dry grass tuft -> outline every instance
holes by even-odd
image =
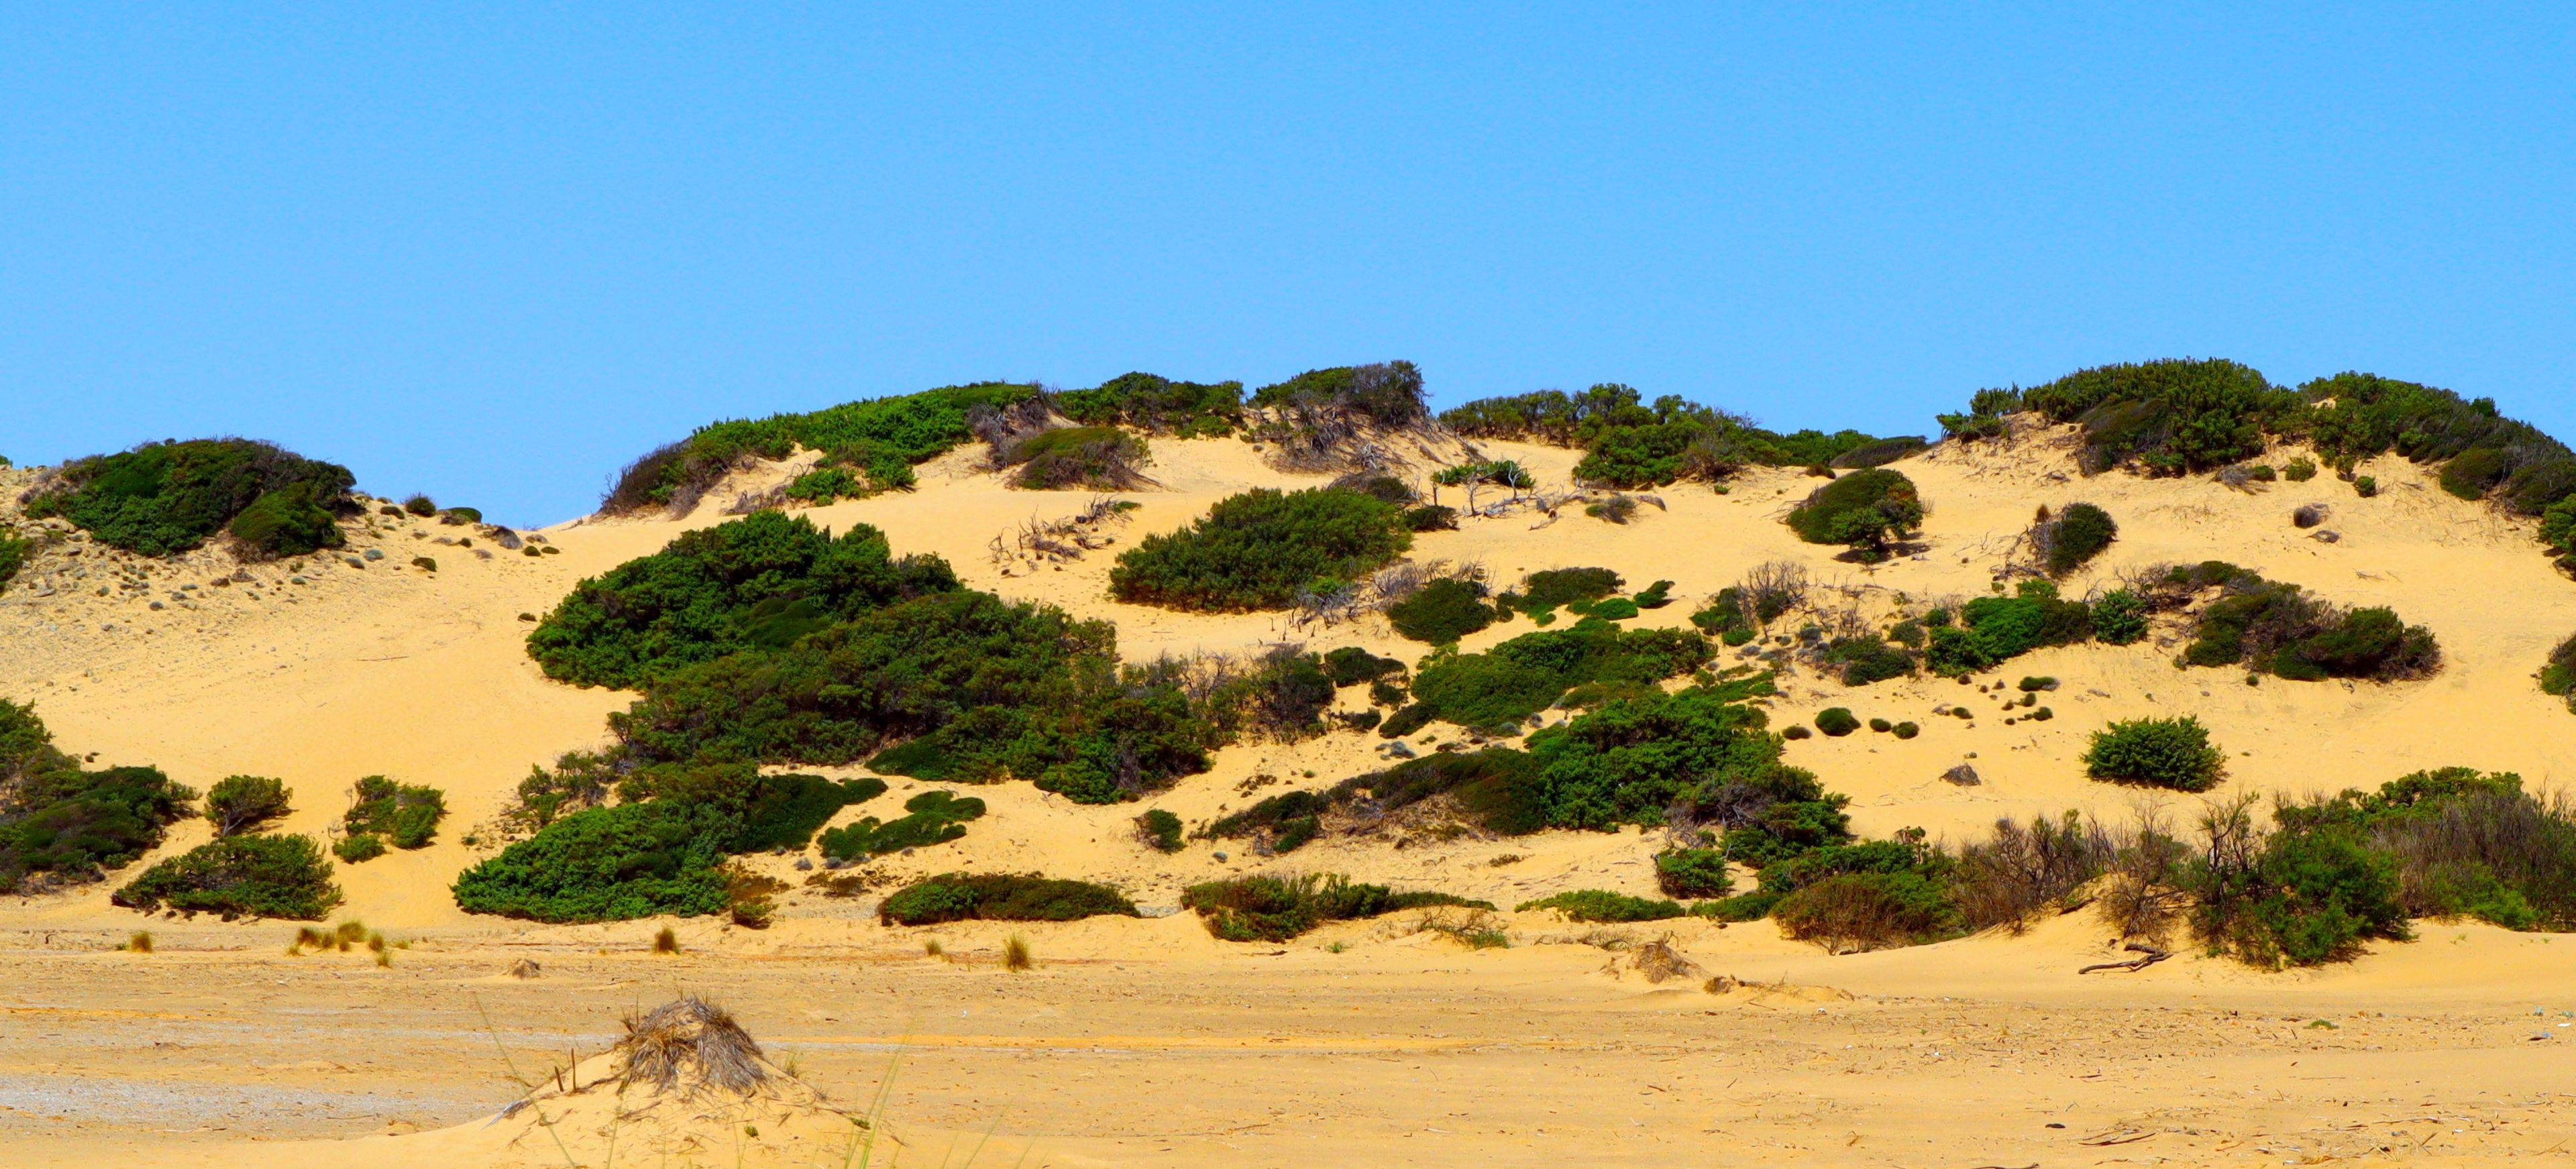
[[[652,944],[652,952],[658,954],[678,954],[680,947],[674,929],[669,926],[663,926],[655,935]]]
[[[693,1095],[710,1088],[745,1096],[770,1080],[759,1046],[727,1012],[701,997],[689,995],[665,1004],[644,1015],[625,1019],[627,1034],[615,1047],[619,1089],[641,1086],[658,1091]]]
[[[538,978],[541,974],[541,967],[534,960],[523,958],[512,963],[505,972],[510,977],[525,980]]]
[[[130,935],[123,948],[128,952],[148,954],[154,952],[154,938],[148,931],[136,931]]]
[[[1027,971],[1033,966],[1030,945],[1022,935],[1013,934],[1006,939],[1003,952],[1003,963],[1006,969],[1012,971]]]

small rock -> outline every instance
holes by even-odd
[[[1941,778],[1948,782],[1961,786],[1976,786],[1982,782],[1978,773],[1971,765],[1963,764],[1945,771]]]
[[[364,558],[371,561],[384,559],[384,554],[381,549],[371,548],[364,553]]]

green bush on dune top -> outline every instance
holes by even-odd
[[[155,557],[193,549],[229,527],[243,549],[261,555],[300,555],[342,544],[337,514],[355,511],[347,497],[355,478],[346,467],[299,457],[272,444],[240,439],[206,439],[147,444],[122,453],[88,457],[65,464],[49,484],[25,502],[29,517],[61,516],[111,546]]]
[[[1197,522],[1176,532],[1151,536],[1120,555],[1110,575],[1111,592],[1122,601],[1188,610],[1228,612],[1287,608],[1305,591],[1322,583],[1354,581],[1394,560],[1412,545],[1401,507],[1358,491],[1323,488],[1288,492],[1259,488],[1218,502]]]

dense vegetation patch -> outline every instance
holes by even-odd
[[[350,807],[343,816],[342,827],[350,839],[370,835],[397,849],[419,849],[430,843],[445,812],[443,793],[434,787],[399,784],[383,776],[369,776],[356,781]]]
[[[783,460],[799,448],[824,452],[826,468],[857,469],[873,488],[910,487],[912,467],[974,438],[968,418],[978,407],[1009,406],[1037,395],[1037,386],[1002,383],[978,383],[845,404],[807,413],[784,413],[761,419],[717,422],[642,457],[623,471],[601,505],[604,512],[623,513],[656,506],[686,508],[726,474],[753,459]]]
[[[528,637],[529,652],[550,677],[579,684],[635,688],[684,666],[747,650],[783,648],[809,632],[901,599],[956,590],[960,586],[948,565],[935,555],[893,557],[883,533],[864,523],[837,537],[803,518],[764,512],[680,535],[659,552],[629,562],[576,586]]]
[[[1523,835],[1546,827],[1547,809],[1535,762],[1523,752],[1495,747],[1473,752],[1443,752],[1405,760],[1391,768],[1350,778],[1320,792],[1297,791],[1269,797],[1208,825],[1206,835],[1217,838],[1252,838],[1272,853],[1290,851],[1317,837],[1327,814],[1341,814],[1357,821],[1374,821],[1434,799],[1445,799],[1459,818],[1484,830],[1507,835]]]
[[[1387,609],[1388,620],[1397,633],[1409,639],[1437,645],[1450,644],[1495,622],[1497,609],[1486,601],[1486,588],[1476,580],[1459,577],[1444,577],[1433,580]]]
[[[114,904],[149,912],[165,907],[185,913],[213,912],[228,920],[241,916],[302,920],[322,920],[343,898],[331,878],[332,868],[313,839],[307,836],[243,835],[221,838],[153,865],[113,895]]]
[[[1142,372],[1130,372],[1089,390],[1061,391],[1050,396],[1051,405],[1066,417],[1088,426],[1126,426],[1188,438],[1228,434],[1239,425],[1243,386],[1237,381],[1204,384],[1173,380]]]
[[[466,911],[550,922],[622,921],[656,914],[699,915],[720,912],[729,904],[727,879],[720,869],[724,843],[736,826],[713,808],[683,801],[649,801],[578,811],[559,818],[532,837],[461,873],[452,887],[457,905]]]
[[[1858,558],[1867,562],[1886,559],[1895,543],[1921,524],[1926,511],[1912,481],[1900,472],[1882,467],[1849,473],[1818,488],[1788,514],[1787,523],[1802,539],[1811,543],[1848,545]]]
[[[218,837],[229,837],[247,832],[290,811],[288,792],[282,781],[269,777],[234,775],[218,781],[208,790],[205,801],[205,815]]]
[[[1293,876],[1245,876],[1191,886],[1183,893],[1182,904],[1198,913],[1210,934],[1222,940],[1282,942],[1300,936],[1327,922],[1372,917],[1405,909],[1456,905],[1492,909],[1490,903],[1476,902],[1437,892],[1395,892],[1386,886],[1351,882],[1339,874],[1310,874]]]
[[[1013,468],[1011,483],[1024,489],[1051,490],[1080,487],[1101,490],[1131,489],[1148,482],[1140,469],[1150,457],[1145,440],[1111,426],[1075,426],[1042,429],[1010,443],[1002,453],[1002,465]]]
[[[1626,923],[1662,920],[1684,916],[1686,911],[1674,901],[1642,898],[1599,889],[1587,889],[1563,892],[1518,904],[1515,911],[1552,910],[1560,913],[1570,921],[1598,923]]]
[[[1553,390],[1473,401],[1440,414],[1441,422],[1464,436],[1541,442],[1583,448],[1587,453],[1573,471],[1577,480],[1606,487],[1632,489],[1661,485],[1687,478],[1720,482],[1748,465],[1805,465],[1876,466],[1922,449],[1921,438],[1880,439],[1848,429],[1831,435],[1808,429],[1784,435],[1755,426],[1747,419],[1667,395],[1645,404],[1639,391],[1624,385],[1602,384],[1576,395]]]
[[[2096,779],[2193,792],[2204,791],[2216,785],[2225,775],[2224,754],[2212,744],[2207,730],[2193,715],[2173,718],[2146,718],[2117,722],[2094,734],[2084,759],[2088,775]]]
[[[1516,637],[1480,654],[1439,654],[1423,663],[1411,684],[1413,697],[1432,717],[1466,726],[1508,733],[1537,712],[1558,703],[1578,686],[1604,686],[1603,693],[1652,688],[1653,684],[1697,668],[1709,661],[1714,651],[1705,637],[1688,630],[1656,629],[1623,630],[1604,621],[1586,619],[1565,630],[1541,630]]]
[[[907,815],[885,822],[867,816],[852,824],[824,832],[819,844],[825,857],[838,861],[864,860],[874,856],[954,841],[966,834],[966,824],[983,816],[987,809],[983,799],[957,796],[953,790],[931,790],[914,795],[903,804]]]
[[[150,767],[114,767],[90,772],[53,746],[50,733],[30,706],[0,700],[0,895],[36,892],[61,885],[98,880],[109,870],[127,865],[161,843],[167,825],[184,817],[196,793]]]
[[[1286,493],[1260,488],[1216,503],[1206,517],[1179,531],[1149,537],[1120,555],[1110,575],[1112,593],[1122,601],[1201,611],[1241,611],[1289,607],[1303,591],[1323,591],[1381,568],[1412,546],[1400,506],[1353,489],[1313,489]]]
[[[2170,570],[2163,587],[2188,594],[2215,587],[2218,595],[2199,611],[2192,641],[2181,656],[2185,664],[2212,667],[2242,664],[2250,670],[2299,681],[2346,678],[2392,681],[2426,677],[2438,671],[2442,661],[2438,642],[2426,627],[2406,625],[2393,610],[2381,606],[2347,610],[2309,595],[2297,585],[2271,581],[2221,561]]]
[[[1929,629],[1925,660],[1937,674],[1960,675],[1986,670],[2039,647],[2080,643],[2093,635],[2091,610],[2084,602],[2062,599],[2053,583],[2043,580],[2025,580],[2011,597],[1978,597],[1966,603],[1952,620]]]
[[[1103,915],[1137,916],[1136,905],[1116,889],[1096,883],[1020,875],[947,873],[912,883],[885,898],[879,907],[882,924],[914,926],[964,920],[1068,921]]]
[[[148,444],[123,453],[88,457],[66,464],[25,503],[26,514],[35,518],[61,516],[113,547],[156,557],[194,548],[229,527],[245,551],[268,555],[300,555],[342,544],[337,515],[354,509],[347,497],[355,478],[346,467],[303,458],[268,443],[239,439],[204,439]]]
[[[2028,533],[2028,541],[2051,577],[2061,577],[2087,564],[2107,548],[2117,537],[2118,525],[2105,510],[2091,503],[2077,501],[2052,515],[2044,506]]]
[[[1424,396],[1422,375],[1412,362],[1402,360],[1384,363],[1316,369],[1254,391],[1251,404],[1268,409],[1292,411],[1337,410],[1355,413],[1387,426],[1413,425],[1431,417]]]

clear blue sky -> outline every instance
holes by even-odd
[[[522,524],[581,514],[621,462],[702,422],[993,377],[1083,386],[1131,369],[1258,384],[1314,366],[1403,357],[1419,362],[1438,401],[1611,380],[1745,410],[1773,425],[1916,432],[1979,386],[2041,381],[2081,365],[2162,356],[2234,356],[2287,384],[2354,367],[2496,397],[2508,412],[2576,436],[2576,20],[2567,6],[1999,5],[1486,5],[1260,6],[1191,6],[785,6],[9,5],[0,24],[0,453],[37,463],[163,438],[238,432],[352,465],[369,491],[427,491]]]

